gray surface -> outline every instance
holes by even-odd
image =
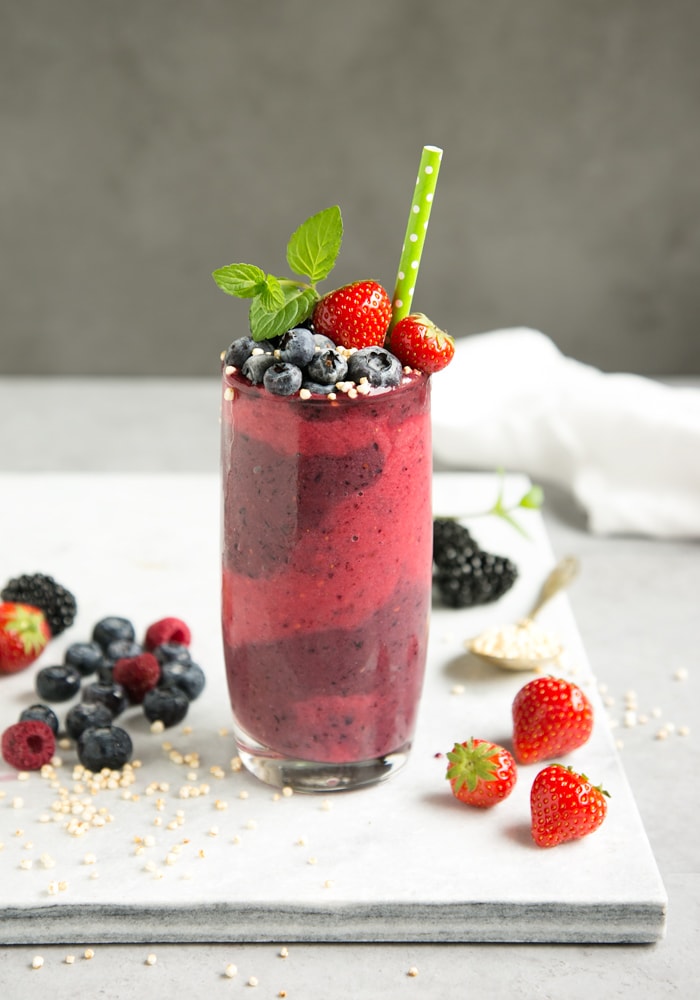
[[[652,946],[437,945],[295,945],[283,960],[276,944],[242,945],[100,946],[99,941],[76,941],[74,946],[4,948],[0,953],[0,982],[28,1000],[45,996],[47,981],[56,997],[105,994],[116,1000],[137,996],[173,996],[173,991],[226,997],[252,975],[260,979],[261,995],[274,996],[283,988],[289,996],[317,1000],[354,995],[373,1000],[403,996],[434,998],[460,996],[473,988],[497,998],[514,996],[551,997],[565,994],[571,1000],[588,1000],[592,992],[602,997],[633,996],[641,1000],[695,995],[694,970],[699,938],[697,819],[700,805],[697,783],[683,784],[677,777],[698,770],[697,594],[700,588],[700,561],[696,544],[590,537],[564,495],[549,489],[545,517],[556,554],[576,553],[586,568],[569,597],[594,670],[616,701],[610,712],[621,719],[624,692],[634,689],[643,708],[661,707],[663,720],[690,725],[690,737],[656,741],[649,726],[620,731],[622,760],[670,898],[666,940]],[[82,469],[114,471],[160,467],[176,470],[215,471],[217,458],[210,422],[218,407],[217,382],[173,383],[168,407],[165,386],[154,410],[148,402],[155,388],[151,382],[100,384],[96,397],[90,385],[0,379],[0,425],[42,429],[43,448],[9,435],[0,460],[4,471]],[[185,415],[189,440],[201,442],[197,451],[175,448],[177,433],[167,428],[172,414]],[[227,962],[235,962],[239,971],[233,985],[222,976]],[[31,958],[39,952],[46,962],[42,972],[30,970]],[[690,671],[685,683],[672,680],[680,666]],[[144,961],[151,950],[157,954],[157,966],[145,968]],[[80,449],[70,439],[76,427],[83,428]],[[88,944],[97,950],[91,962],[80,957]],[[74,967],[62,964],[68,952],[77,955]],[[143,412],[151,413],[154,421],[139,425]],[[418,977],[408,977],[410,966],[418,967]]]
[[[700,99],[700,6],[693,0],[591,0],[582,4],[552,0],[356,0],[352,3],[293,0],[273,5],[252,0],[130,0],[5,0],[0,6],[0,373],[206,375],[219,351],[245,323],[245,307],[220,293],[208,277],[213,268],[242,258],[272,270],[283,268],[285,239],[304,217],[334,202],[342,205],[347,234],[334,284],[371,275],[393,287],[420,149],[424,143],[442,145],[446,151],[415,303],[455,336],[518,323],[542,329],[568,354],[606,369],[699,373],[700,139],[695,126]]]

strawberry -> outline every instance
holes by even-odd
[[[528,683],[517,693],[512,706],[513,728],[513,742],[516,759],[521,763],[531,763],[565,754],[583,745],[590,737],[593,725],[593,709],[584,692],[576,685],[563,679],[548,676],[536,678]]]
[[[391,351],[404,365],[417,369],[427,374],[433,374],[445,368],[453,358],[455,351],[454,339],[436,326],[424,314],[416,313],[407,316],[397,322],[391,333],[389,347]]]
[[[451,784],[453,794],[460,802],[479,807],[491,807],[507,797],[515,785],[517,777],[516,764],[510,752],[501,746],[485,740],[472,738],[465,742],[455,744],[453,750],[446,755],[450,763],[445,775]]]
[[[537,774],[531,790],[531,831],[536,844],[541,847],[552,847],[569,840],[578,839],[596,830],[603,822],[607,813],[607,804],[605,800],[610,794],[600,786],[593,786],[585,774],[579,774],[569,767],[557,763],[548,766]]]
[[[392,305],[389,295],[381,285],[373,280],[363,280],[346,285],[327,294],[319,300],[313,310],[312,320],[315,331],[330,337],[336,344],[349,348],[360,348],[383,345],[392,315]]]
[[[44,612],[33,606],[12,602],[2,602],[0,606],[0,674],[12,674],[25,668],[37,659],[51,638],[51,633]]]

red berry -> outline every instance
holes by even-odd
[[[1,744],[3,757],[7,763],[19,770],[38,770],[52,759],[55,749],[55,737],[51,728],[47,723],[36,720],[26,720],[11,725],[3,732]]]
[[[538,677],[525,685],[517,694],[512,705],[514,751],[518,762],[531,763],[565,754],[583,745],[590,737],[593,725],[593,707],[579,686],[560,678],[550,677]]]
[[[187,623],[175,617],[166,617],[150,625],[146,632],[144,643],[145,648],[149,651],[160,645],[167,643],[175,643],[185,645],[189,645],[191,641],[191,633]]]
[[[383,345],[392,315],[392,305],[389,295],[380,284],[372,280],[353,282],[327,294],[316,304],[312,316],[315,331],[330,337],[337,345],[349,348],[359,348]]]
[[[578,839],[596,830],[603,822],[607,813],[606,798],[609,794],[599,786],[593,786],[585,774],[578,774],[572,769],[557,763],[544,768],[535,778],[531,791],[531,831],[536,844],[541,847],[551,847],[570,840]]]
[[[39,608],[25,604],[10,602],[0,603],[0,675],[18,672],[34,662],[42,652],[51,638],[51,632],[44,614]]]
[[[451,765],[447,768],[446,777],[450,781],[453,793],[459,800],[467,804],[480,807],[490,807],[505,799],[514,788],[517,778],[516,764],[510,752],[501,746],[488,741],[473,738],[465,742],[455,744],[453,750],[446,755]]]
[[[397,322],[390,335],[389,349],[400,360],[403,365],[415,368],[427,374],[432,374],[444,369],[454,356],[455,346],[453,338],[433,324],[424,314],[416,313],[407,316]]]
[[[130,701],[134,704],[140,704],[147,692],[156,686],[160,678],[160,664],[152,653],[146,652],[133,657],[126,657],[116,661],[113,670],[113,680],[125,689]]]

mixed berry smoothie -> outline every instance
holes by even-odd
[[[338,398],[275,395],[234,372],[225,372],[222,409],[223,531],[223,633],[228,685],[240,748],[288,759],[334,765],[375,760],[407,751],[413,734],[426,657],[432,569],[430,377],[413,370],[395,387],[374,388],[363,396],[337,394]]]

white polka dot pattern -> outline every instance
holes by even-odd
[[[427,229],[443,151],[437,147],[426,145],[423,149],[404,240],[392,305],[393,305],[392,326],[410,312],[419,265]]]

